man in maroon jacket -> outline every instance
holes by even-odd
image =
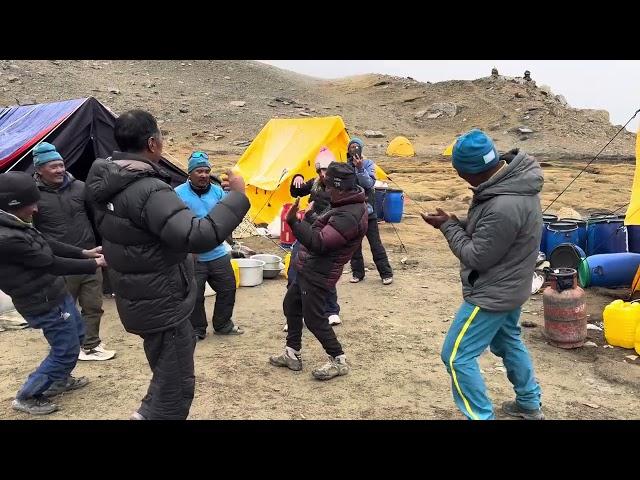
[[[326,364],[311,373],[316,379],[325,380],[347,374],[349,370],[344,352],[325,314],[326,299],[340,277],[344,267],[360,244],[367,231],[368,221],[365,192],[357,185],[354,168],[344,163],[332,162],[327,169],[325,180],[326,190],[331,198],[331,209],[317,218],[313,224],[297,220],[298,199],[289,211],[286,219],[301,246],[294,265],[298,273],[296,281],[289,286],[283,302],[284,313],[287,319],[288,329],[285,351],[280,355],[270,357],[270,363],[275,366],[284,367],[298,371],[302,369],[301,347],[303,319],[309,329],[320,342],[330,358]]]

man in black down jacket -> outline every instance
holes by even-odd
[[[95,235],[89,216],[90,210],[85,201],[85,183],[76,179],[66,171],[64,161],[54,145],[43,141],[33,149],[33,154],[35,171],[34,178],[40,192],[40,200],[38,204],[38,211],[34,216],[34,224],[46,237],[84,249],[92,249],[96,247]],[[117,352],[103,348],[99,334],[100,323],[103,312],[102,273],[99,268],[95,273],[84,275],[70,275],[65,277],[66,286],[73,298],[79,302],[86,332],[85,339],[80,352],[79,360],[90,361],[102,361],[112,359]]]
[[[344,352],[325,316],[326,299],[340,277],[344,266],[358,247],[367,231],[368,219],[364,190],[357,185],[353,168],[344,163],[332,162],[326,172],[325,186],[331,197],[331,209],[319,217],[312,225],[305,221],[298,221],[296,215],[299,200],[293,205],[286,218],[301,246],[294,264],[299,276],[289,288],[283,302],[284,313],[287,318],[288,330],[285,350],[281,355],[270,357],[270,364],[296,370],[302,370],[301,346],[303,318],[308,328],[320,342],[329,356],[328,362],[311,373],[316,379],[325,380],[347,374],[349,370]]]
[[[49,354],[41,364],[28,378],[17,394],[12,404],[14,409],[36,415],[48,414],[58,410],[57,406],[46,398],[85,386],[89,382],[86,377],[74,378],[70,374],[76,365],[81,344],[84,337],[84,324],[73,299],[66,289],[64,280],[58,275],[94,273],[99,266],[106,266],[99,249],[85,250],[46,238],[32,225],[32,217],[38,210],[37,202],[41,196],[34,180],[25,172],[10,172],[0,175],[0,289],[10,296],[16,309],[25,319],[31,328],[41,329],[51,348]]]
[[[104,255],[108,262],[119,315],[126,331],[143,337],[145,351],[153,376],[147,393],[133,419],[186,419],[193,399],[195,382],[193,356],[195,345],[195,335],[190,322],[190,317],[195,304],[197,291],[194,278],[194,259],[189,253],[203,253],[222,243],[242,221],[250,206],[244,191],[244,179],[231,173],[225,186],[232,191],[207,215],[200,219],[193,215],[168,184],[169,178],[157,163],[162,157],[162,136],[153,115],[141,110],[124,112],[115,122],[115,139],[121,151],[115,151],[111,158],[95,160],[86,180],[87,194],[90,201],[95,202],[96,223],[103,240]]]

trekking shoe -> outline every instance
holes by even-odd
[[[331,314],[328,318],[329,325],[336,325],[341,324],[341,320],[339,316],[336,314],[332,315]]]
[[[240,327],[236,325],[234,325],[234,326],[230,331],[224,332],[218,331],[214,331],[214,334],[219,335],[239,335],[244,334],[244,330]]]
[[[279,367],[286,367],[294,371],[298,371],[302,370],[302,358],[300,353],[296,351],[289,347],[286,347],[283,353],[277,356],[272,356],[268,359],[272,365]]]
[[[48,399],[44,397],[33,397],[21,400],[17,398],[12,401],[12,408],[16,410],[35,415],[44,415],[52,413],[58,410],[59,407]]]
[[[351,284],[352,283],[358,283],[364,279],[360,278],[357,277],[353,276],[351,276],[353,277],[349,280]]]
[[[350,369],[346,362],[346,357],[344,354],[336,357],[329,356],[329,359],[327,363],[312,372],[313,377],[319,380],[327,380],[339,376],[346,375]]]
[[[514,401],[511,401],[502,403],[502,411],[508,415],[525,419],[526,420],[544,420],[545,418],[543,413],[541,409],[537,409],[533,410],[525,409],[520,406]]]
[[[52,397],[71,390],[76,390],[85,386],[89,383],[89,379],[83,376],[78,378],[72,377],[74,376],[69,376],[66,381],[56,381],[51,384],[48,389],[41,394],[45,397]]]
[[[134,411],[130,417],[129,420],[146,420],[146,418],[137,411]]]
[[[393,281],[393,277],[383,278],[382,281],[383,285],[388,285],[392,283]]]
[[[115,357],[116,352],[112,350],[105,350],[102,343],[97,346],[91,349],[80,348],[81,350],[78,359],[81,361],[104,361],[109,360]]]

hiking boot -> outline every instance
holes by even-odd
[[[109,360],[115,357],[116,352],[112,350],[106,350],[102,343],[97,346],[90,349],[81,348],[78,359],[81,361],[104,361]]]
[[[526,420],[544,420],[545,418],[543,413],[541,409],[529,410],[531,409],[525,409],[518,405],[516,401],[510,401],[502,403],[502,411],[506,414],[510,416],[522,418]]]
[[[32,397],[22,400],[17,398],[12,401],[12,408],[16,410],[35,415],[44,415],[52,413],[58,410],[58,406],[45,397]]]
[[[214,331],[214,334],[219,335],[239,335],[244,334],[244,330],[240,327],[236,325],[234,325],[234,327],[230,330],[226,332],[216,331]]]
[[[313,377],[319,380],[327,380],[339,376],[346,375],[350,369],[346,362],[346,357],[344,354],[333,357],[329,356],[329,359],[327,363],[312,372]]]
[[[296,351],[289,347],[286,347],[284,352],[277,356],[272,356],[268,359],[272,365],[279,367],[286,367],[294,371],[298,371],[302,370],[302,358],[300,353]]]
[[[383,278],[382,281],[383,285],[390,285],[393,281],[393,277],[386,277],[388,278]]]
[[[341,324],[341,320],[339,316],[336,314],[332,315],[331,314],[328,318],[329,325],[336,325]]]
[[[51,384],[48,389],[41,394],[45,397],[52,397],[58,395],[67,391],[75,390],[86,386],[89,382],[88,378],[83,376],[78,378],[72,377],[74,376],[69,376],[66,382],[62,381],[56,381]]]

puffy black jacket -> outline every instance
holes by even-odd
[[[24,222],[12,215],[0,210],[0,289],[11,297],[16,310],[23,316],[32,316],[45,313],[58,305],[67,293],[65,282],[59,275],[95,273],[97,267],[95,260],[83,258],[82,249],[45,238],[43,234],[30,224]]]
[[[34,226],[49,238],[85,249],[91,249],[95,247],[96,243],[92,225],[88,215],[88,208],[85,202],[85,186],[84,182],[77,180],[69,173],[61,187],[56,189],[46,185],[36,173],[34,177],[41,194],[41,198],[38,203],[38,212],[34,217]]]
[[[319,217],[312,225],[307,222],[296,221],[291,223],[292,231],[301,245],[298,255],[294,262],[294,266],[301,276],[314,285],[329,289],[333,288],[341,276],[344,265],[348,262],[366,234],[368,226],[368,214],[364,189],[356,186],[357,190],[349,192],[333,191],[331,199],[331,209]]]
[[[110,276],[120,318],[126,330],[136,334],[151,333],[171,328],[180,322],[188,320],[195,305],[194,259],[187,253],[202,253],[213,249],[224,241],[240,223],[249,209],[249,201],[243,193],[231,192],[203,219],[196,218],[169,185],[169,177],[161,168],[140,156],[128,153],[115,152],[110,159],[96,159],[89,172],[86,183],[88,199],[94,204],[97,228],[103,240],[103,252],[110,268]]]

